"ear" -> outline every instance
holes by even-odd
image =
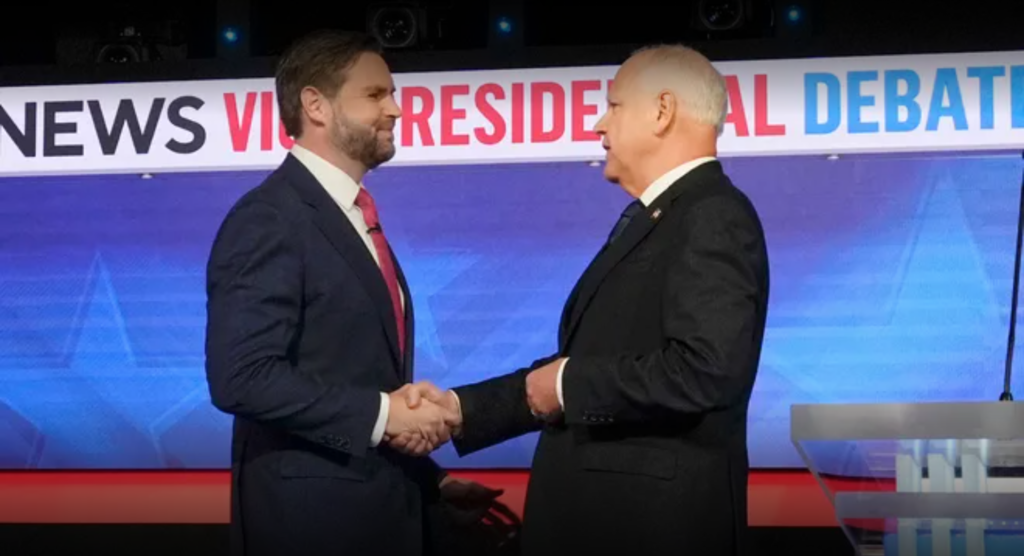
[[[675,118],[679,108],[678,103],[678,99],[672,90],[665,89],[660,92],[657,97],[656,102],[657,115],[655,123],[655,131],[657,135],[662,135],[670,128]]]
[[[321,92],[313,87],[307,86],[301,91],[300,96],[303,112],[308,120],[317,125],[324,126],[329,120],[331,116],[330,110],[331,110],[330,104]]]

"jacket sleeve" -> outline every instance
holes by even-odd
[[[526,368],[474,384],[453,388],[459,399],[463,420],[460,437],[453,439],[453,445],[459,455],[463,456],[523,435],[540,430],[543,423],[533,415],[527,401],[525,383],[526,377],[531,371],[557,359],[557,354],[536,361]]]
[[[243,202],[228,214],[214,242],[207,269],[207,289],[206,374],[212,403],[223,412],[278,428],[333,449],[359,456],[367,450],[380,407],[380,393],[373,390],[326,384],[314,374],[292,363],[288,355],[298,336],[303,300],[304,252],[289,224],[274,206],[260,202]]]

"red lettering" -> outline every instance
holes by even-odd
[[[412,146],[414,125],[420,134],[423,146],[433,146],[434,142],[429,125],[429,119],[434,110],[434,98],[429,88],[418,86],[402,87],[401,96],[401,108],[404,116],[400,118],[401,124],[402,146]],[[422,110],[417,113],[414,109],[414,101],[417,97],[423,102]]]
[[[245,106],[241,119],[238,114],[236,98],[235,93],[224,93],[224,99],[227,112],[229,129],[233,150],[237,152],[244,152],[247,148],[256,100],[256,92],[251,92],[246,94]]]
[[[768,124],[768,86],[766,74],[757,74],[755,77],[755,135],[760,136],[772,136],[785,134],[785,124]]]
[[[456,134],[453,130],[453,124],[455,120],[464,120],[466,117],[466,110],[454,108],[453,104],[455,95],[468,95],[470,90],[468,85],[452,85],[441,87],[441,145],[469,145],[469,134]]]
[[[538,82],[531,85],[531,141],[536,143],[557,141],[564,134],[565,120],[565,91],[558,83],[550,82]],[[551,130],[543,130],[544,102],[545,94],[551,95],[553,104],[551,112],[553,121]]]
[[[512,143],[524,143],[524,85],[521,83],[513,83],[512,88]]]
[[[287,150],[290,150],[294,145],[294,139],[289,136],[284,125],[282,120],[279,124],[279,131],[278,133],[280,145]]]
[[[736,76],[731,75],[725,77],[726,88],[727,86],[729,111],[725,119],[726,124],[733,124],[735,127],[736,135],[740,137],[745,137],[749,136],[748,122],[746,117],[740,88],[738,80]]]
[[[502,87],[493,83],[488,83],[477,89],[475,96],[475,103],[477,109],[492,126],[494,130],[493,133],[487,134],[482,126],[474,129],[475,136],[480,143],[487,145],[491,145],[499,143],[506,133],[506,127],[505,122],[501,115],[490,103],[487,98],[488,95],[493,95],[496,100],[504,100],[504,91]]]
[[[268,151],[273,148],[273,140],[272,125],[274,121],[273,117],[274,99],[274,92],[261,92],[261,118],[260,122],[261,126],[261,150]]]
[[[596,141],[600,139],[596,132],[586,129],[584,117],[588,115],[596,115],[598,111],[597,104],[585,104],[585,93],[588,91],[600,90],[601,85],[600,81],[594,80],[588,81],[576,81],[572,82],[572,106],[571,110],[572,116],[572,124],[571,137],[573,141]]]

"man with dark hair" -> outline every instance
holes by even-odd
[[[230,210],[216,236],[207,268],[208,317],[205,367],[213,404],[234,417],[232,449],[232,545],[234,554],[259,555],[321,554],[417,556],[425,551],[424,507],[438,496],[443,473],[426,455],[450,437],[449,426],[458,416],[435,404],[409,409],[400,396],[411,381],[413,362],[413,310],[406,281],[385,236],[372,196],[360,183],[367,172],[395,156],[393,128],[400,115],[392,77],[375,41],[361,35],[321,31],[298,41],[282,58],[276,80],[282,120],[296,144],[281,166]],[[396,450],[386,442],[399,435],[411,439]]]

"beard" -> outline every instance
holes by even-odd
[[[359,124],[338,113],[330,132],[331,141],[334,146],[353,160],[362,164],[368,169],[374,169],[385,162],[389,161],[395,154],[395,146],[393,142],[378,136],[378,131],[376,127]]]

